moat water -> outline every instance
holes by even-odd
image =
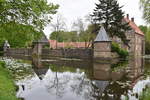
[[[23,60],[6,58],[0,59],[5,61],[8,68],[14,73],[15,81],[19,88],[16,94],[18,98],[22,98],[25,100],[139,100],[146,89],[150,89],[150,60],[138,58],[127,61],[121,61],[117,62],[115,61],[110,64],[110,62],[97,62],[85,60],[81,60],[75,59],[74,60],[68,59],[63,59],[59,60],[49,59],[45,60],[41,59]]]

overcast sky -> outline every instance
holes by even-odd
[[[72,22],[76,20],[78,18],[83,18],[87,15],[92,12],[95,7],[95,2],[96,4],[97,0],[48,0],[48,2],[51,2],[55,4],[59,4],[60,6],[58,12],[60,14],[65,18],[65,21],[69,29],[69,26],[70,28]],[[138,25],[144,24],[144,22],[142,18],[142,14],[140,10],[139,9],[139,0],[118,0],[120,4],[121,7],[123,4],[124,8],[123,6],[123,12],[124,10],[125,14],[129,14],[131,19],[132,16],[133,17],[135,18],[135,23]],[[49,34],[50,34],[52,30],[51,31],[49,24],[45,29],[44,31],[47,36],[49,36]],[[55,16],[54,17],[55,19]]]

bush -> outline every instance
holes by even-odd
[[[150,54],[150,42],[148,41],[146,41],[145,44],[145,54]]]
[[[72,45],[69,45],[65,46],[65,49],[72,49],[74,47]]]
[[[0,56],[3,56],[3,51],[0,51]]]
[[[129,55],[129,53],[125,50],[121,48],[120,47],[118,44],[113,42],[111,46],[111,50],[112,52],[116,52],[119,56],[121,58],[127,58]]]

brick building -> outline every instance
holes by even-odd
[[[136,56],[141,56],[145,54],[145,38],[144,34],[136,24],[135,25],[134,18],[130,18],[132,19],[130,21],[129,16],[127,13],[127,15],[123,20],[124,22],[128,22],[130,27],[131,27],[131,30],[126,32],[125,34],[126,34],[127,39],[129,42],[129,46],[123,44],[123,43],[120,38],[115,37],[109,40],[111,41],[118,42],[116,43],[120,44],[121,48],[122,48],[126,49],[129,53],[129,55]],[[57,42],[57,47],[60,48],[70,47],[75,48],[86,48],[88,44],[88,47],[93,45],[90,44],[92,43],[78,42]],[[49,40],[50,46],[51,48],[55,49],[56,47],[56,40]],[[104,48],[103,43],[100,44],[102,45],[98,45],[100,47]],[[109,47],[107,48],[110,48],[110,44]],[[104,33],[106,32],[101,32]],[[96,45],[98,44],[94,44]],[[106,48],[105,50],[107,50]]]
[[[114,37],[112,40],[113,41],[114,41],[120,44],[120,46],[128,51],[130,55],[139,56],[141,56],[145,54],[145,36],[144,34],[136,24],[135,25],[134,18],[131,18],[131,20],[129,19],[129,15],[127,14],[126,18],[123,19],[123,21],[128,22],[130,27],[131,27],[131,30],[126,32],[125,34],[126,34],[127,39],[129,42],[129,47],[123,44],[123,42],[119,39]]]

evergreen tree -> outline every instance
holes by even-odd
[[[110,37],[112,37],[116,36],[120,38],[127,46],[128,44],[128,42],[126,38],[125,32],[128,30],[130,30],[130,28],[127,22],[123,21],[124,17],[124,12],[120,9],[123,7],[120,7],[118,2],[115,0],[99,0],[99,2],[100,3],[96,4],[96,8],[94,10],[93,14],[91,15],[94,22],[100,26],[103,25],[105,28]]]

